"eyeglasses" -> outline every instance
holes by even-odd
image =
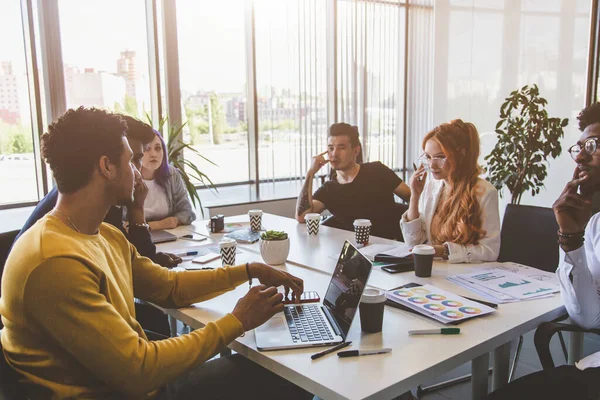
[[[431,168],[442,168],[445,163],[447,158],[445,157],[429,157],[428,155],[424,154],[418,158],[419,163],[423,165],[426,169]]]
[[[570,147],[568,151],[573,159],[575,160],[583,149],[587,154],[591,156],[596,152],[598,145],[597,143],[600,138],[596,137],[592,137],[584,141],[583,145],[578,143]]]

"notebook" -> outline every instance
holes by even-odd
[[[343,246],[335,269],[332,275],[323,303],[301,304],[294,304],[286,305],[283,312],[277,314],[264,324],[255,329],[255,340],[259,350],[273,350],[319,346],[325,346],[343,342],[346,338],[356,314],[359,302],[372,269],[372,263],[358,251],[350,242],[346,241]]]

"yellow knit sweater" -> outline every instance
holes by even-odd
[[[103,222],[97,235],[78,234],[54,216],[48,215],[41,219],[17,241],[7,261],[3,275],[0,311],[5,328],[1,337],[5,356],[10,365],[25,377],[28,394],[33,398],[151,398],[164,385],[215,355],[244,331],[237,318],[230,314],[187,335],[160,341],[149,341],[135,317],[134,296],[167,308],[182,307],[211,298],[233,289],[248,279],[244,266],[202,271],[174,271],[168,270],[139,255],[136,250],[117,229]]]

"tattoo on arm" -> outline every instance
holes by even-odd
[[[301,216],[304,212],[310,209],[312,205],[309,196],[311,188],[312,179],[307,178],[303,186],[297,202],[297,211],[296,209],[297,216]]]

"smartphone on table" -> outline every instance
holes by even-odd
[[[180,237],[178,238],[185,240],[198,241],[198,242],[202,241],[207,240],[207,237],[203,236],[194,233],[192,234],[187,234]]]
[[[300,298],[300,303],[305,303],[320,302],[320,298],[317,292],[315,291],[309,291],[307,292],[303,292]],[[284,298],[283,303],[284,304],[294,304],[295,302],[291,297],[291,290],[290,293],[289,298]]]

